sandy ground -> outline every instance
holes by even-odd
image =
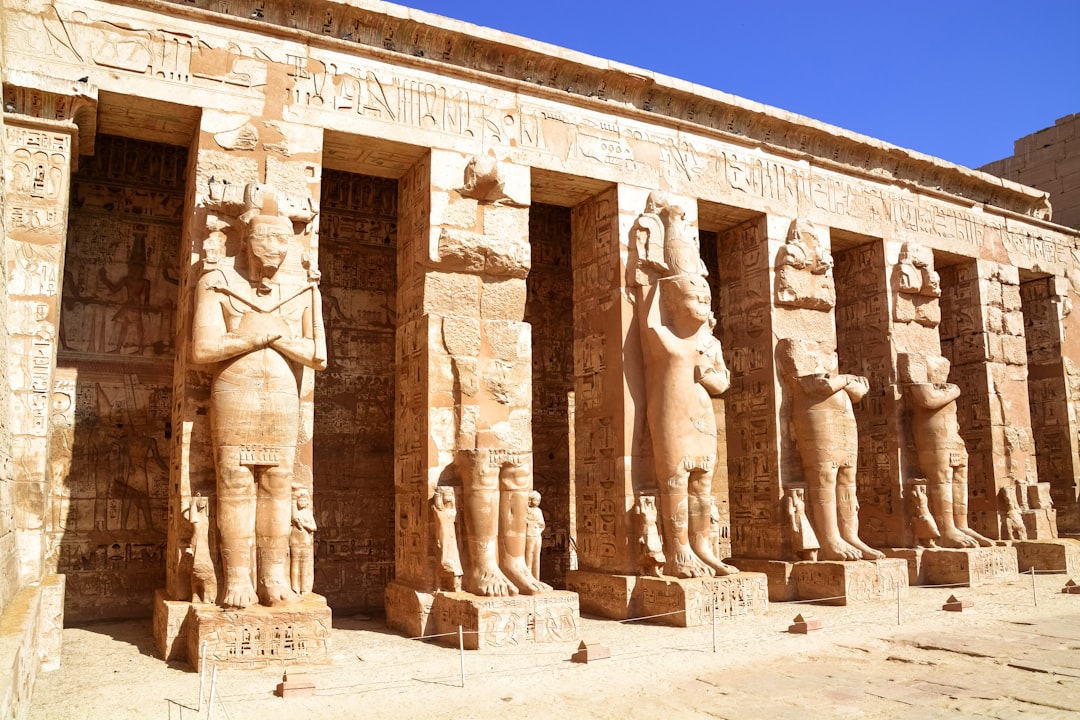
[[[898,613],[895,602],[848,607],[772,604],[767,617],[722,619],[717,627],[715,653],[712,626],[685,629],[582,618],[583,639],[610,648],[612,658],[584,665],[569,662],[575,642],[465,652],[463,688],[459,651],[389,633],[378,618],[334,617],[332,665],[289,669],[292,677],[304,673],[318,685],[315,697],[282,700],[273,694],[281,669],[219,671],[213,717],[233,720],[283,718],[589,718],[619,720],[630,718],[769,718],[773,720],[912,718],[1080,718],[1080,595],[1063,595],[1064,575],[1040,575],[1034,596],[1030,577],[977,589],[911,588]],[[65,629],[62,669],[39,677],[30,718],[38,720],[77,718],[208,718],[209,702],[198,712],[200,675],[155,658],[149,620]],[[822,620],[824,628],[806,636],[785,632],[793,617],[801,611]],[[975,605],[962,613],[944,612],[941,606],[952,592]]]

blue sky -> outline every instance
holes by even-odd
[[[511,0],[407,0],[399,4],[490,27],[667,74],[810,117],[973,168],[1012,154],[1013,140],[1053,124],[1056,119],[1080,111],[1080,0],[904,0],[812,0],[792,1],[669,0],[665,2],[561,0],[522,3]]]

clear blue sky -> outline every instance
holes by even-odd
[[[524,36],[670,75],[800,114],[973,168],[1012,154],[1013,140],[1051,125],[1059,118],[1080,111],[1080,0],[800,0],[678,0],[638,1],[542,0],[528,3],[511,0],[406,0],[400,4]]]

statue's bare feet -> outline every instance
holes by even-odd
[[[503,573],[497,566],[493,568],[475,568],[469,575],[465,584],[465,590],[476,595],[491,597],[501,597],[514,596],[518,594],[518,589]]]
[[[974,548],[980,546],[977,540],[958,529],[954,529],[942,533],[938,540],[940,546],[946,548]]]
[[[299,601],[299,595],[293,591],[289,585],[281,582],[271,581],[263,584],[262,591],[262,599],[264,604],[271,606],[277,606],[294,602]]]
[[[669,553],[670,558],[665,566],[665,574],[683,579],[712,576],[714,571],[709,567],[686,545],[675,549],[673,553]]]
[[[863,555],[862,551],[844,540],[838,539],[834,541],[822,541],[819,556],[821,560],[835,560],[850,561],[862,559]]]
[[[221,606],[228,607],[245,608],[258,603],[258,597],[250,581],[250,572],[249,568],[228,567],[226,577],[226,587]]]
[[[523,560],[511,560],[502,566],[503,572],[522,595],[533,595],[552,591],[551,586],[533,577]]]
[[[845,537],[844,540],[862,554],[860,559],[871,560],[877,560],[886,558],[884,553],[871,547],[857,537]]]
[[[691,547],[693,552],[702,563],[706,566],[717,576],[725,576],[735,574],[740,571],[736,568],[724,563],[717,558],[712,548],[711,543],[701,543],[693,542]]]
[[[979,546],[990,547],[994,545],[994,542],[970,528],[958,528],[958,530],[975,540]]]

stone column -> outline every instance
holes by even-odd
[[[969,454],[970,497],[969,516],[971,528],[990,538],[1008,537],[1008,509],[1013,504],[1024,513],[1030,509],[1029,493],[1037,494],[1038,471],[1035,460],[1028,390],[1028,360],[1018,270],[1014,267],[982,260],[959,263],[942,270],[941,334],[943,355],[951,360],[954,380],[962,389],[958,404],[960,426]]]
[[[220,502],[210,418],[211,388],[215,362],[195,362],[193,333],[196,289],[202,278],[218,269],[239,267],[249,214],[277,215],[282,226],[291,220],[292,234],[276,279],[283,289],[318,284],[318,245],[317,220],[322,151],[322,129],[284,121],[257,123],[249,116],[206,109],[190,150],[183,245],[180,249],[180,288],[178,294],[172,457],[167,555],[167,585],[155,597],[155,642],[165,659],[184,659],[197,667],[204,638],[212,641],[206,656],[216,662],[246,662],[251,652],[275,652],[284,660],[327,661],[329,610],[321,596],[305,594],[302,601],[277,608],[259,606],[227,614],[212,603],[225,601],[224,570],[218,555]],[[311,472],[314,369],[297,364],[299,384],[299,427],[290,483],[294,497],[300,488],[309,492],[317,513],[319,500]],[[224,624],[235,626],[237,642],[247,632],[274,638],[265,649],[244,650],[216,631]],[[274,635],[272,627],[260,625],[277,621],[286,614],[307,646]],[[240,458],[255,472],[267,458]],[[207,507],[194,511],[196,498],[208,498]],[[321,326],[321,309],[315,308],[312,321]],[[192,604],[193,576],[200,587]],[[263,426],[269,430],[275,423],[268,417]]]
[[[555,592],[528,573],[518,561],[523,557],[525,501],[532,487],[531,388],[532,366],[531,327],[523,321],[530,256],[528,240],[530,189],[529,168],[434,148],[401,178],[399,188],[399,221],[396,458],[396,576],[386,592],[387,623],[411,635],[439,633],[466,626],[466,647],[569,639],[577,635],[577,599],[572,593]]]
[[[1080,535],[1080,400],[1080,308],[1075,304],[1079,298],[1067,277],[1051,276],[1022,282],[1020,286],[1029,366],[1028,387],[1031,400],[1031,418],[1037,453],[1038,475],[1040,481],[1049,483],[1059,530],[1063,535]]]

